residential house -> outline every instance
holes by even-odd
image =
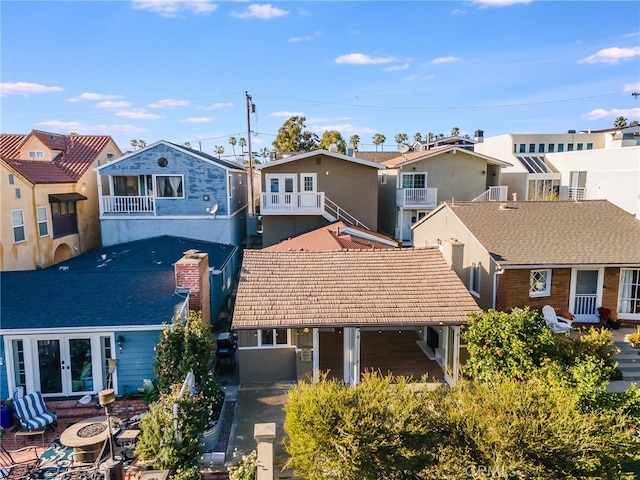
[[[179,237],[162,236],[97,249],[46,269],[3,273],[1,285],[0,368],[0,398],[7,398],[21,385],[26,392],[41,391],[45,397],[70,397],[94,394],[109,386],[118,394],[133,393],[148,379],[153,379],[154,348],[165,325],[171,323],[174,316],[184,316],[189,310],[202,311],[203,321],[214,323],[233,286],[232,280],[238,268],[240,251],[238,247]]]
[[[457,378],[458,367],[466,356],[466,350],[460,341],[460,327],[467,323],[469,313],[481,311],[473,298],[436,248],[406,249],[379,249],[324,251],[283,251],[245,250],[231,328],[239,333],[238,363],[240,383],[319,379],[322,372],[356,385],[363,372],[373,369],[418,379],[424,374],[453,383]]]
[[[372,231],[378,231],[378,203],[377,172],[385,167],[374,162],[368,161],[326,150],[316,150],[268,162],[257,167],[261,173],[261,181],[260,214],[262,218],[262,240],[264,246],[272,245],[284,239],[328,224],[337,220],[344,220],[354,225],[364,227]]]
[[[605,200],[569,201],[479,202],[445,202],[412,227],[416,246],[438,246],[482,309],[494,308],[501,311],[527,306],[539,309],[548,304],[555,308],[558,313],[569,311],[578,322],[599,323],[598,308],[604,307],[616,312],[621,320],[640,321],[640,223],[634,216]]]
[[[123,154],[109,135],[64,135],[35,130],[27,134],[0,134],[0,181],[2,205],[0,212],[2,226],[0,256],[0,271],[30,270],[47,267],[101,246],[96,176],[91,169],[114,159]]]
[[[239,245],[247,239],[248,200],[247,185],[248,179],[246,169],[237,163],[219,159],[200,151],[165,141],[159,141],[151,145],[127,154],[112,162],[96,169],[99,182],[100,225],[104,245],[112,245],[162,235],[182,236],[187,232],[190,238],[211,242],[234,245]]]
[[[462,201],[505,201],[507,197],[507,187],[501,184],[501,170],[511,164],[473,151],[471,146],[454,145],[442,146],[430,149],[404,153],[381,163],[388,168],[379,172],[379,230],[402,241],[404,245],[412,245],[411,226],[439,205],[442,201],[454,199]]]
[[[509,162],[513,165],[504,169],[502,176],[503,184],[508,186],[510,194],[515,194],[517,200],[543,200],[560,199],[564,200],[609,199],[632,213],[637,212],[639,169],[637,148],[627,148],[640,146],[640,127],[627,127],[622,129],[611,129],[589,132],[570,130],[564,134],[508,134],[484,138],[475,145],[475,151]],[[625,176],[624,185],[630,187],[627,195],[622,194],[616,181]],[[586,165],[581,165],[582,159],[589,164],[591,173],[587,175]],[[616,170],[621,167],[623,171],[632,173],[631,178]],[[633,203],[631,211],[626,206]],[[625,197],[625,201],[620,201],[621,196]]]
[[[262,251],[271,252],[304,251],[337,251],[349,249],[369,249],[394,248],[398,247],[398,242],[389,236],[358,227],[342,221],[337,221],[325,226],[296,236],[262,249]]]
[[[415,141],[410,144],[410,151],[424,151],[445,146],[458,146],[473,151],[476,143],[483,141],[484,132],[481,130],[475,130],[474,139],[472,139],[467,136],[453,135],[448,137],[440,136],[434,136],[430,139]]]

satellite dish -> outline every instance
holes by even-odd
[[[211,208],[207,208],[206,210],[209,214],[214,215],[216,214],[219,206],[216,202]]]
[[[403,154],[409,151],[410,147],[409,145],[403,143],[398,145],[397,149],[399,153]]]

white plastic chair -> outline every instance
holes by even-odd
[[[542,309],[542,313],[545,320],[547,326],[552,329],[553,333],[560,334],[564,333],[568,334],[572,328],[573,321],[565,318],[557,316],[554,308],[549,305],[545,305]]]

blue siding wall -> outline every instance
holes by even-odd
[[[119,394],[134,393],[143,385],[143,379],[154,379],[153,367],[155,356],[154,346],[159,342],[161,330],[155,330],[151,331],[119,331],[115,332],[116,340],[120,334],[126,339],[121,353],[116,347],[118,362],[117,367],[117,381]]]
[[[4,337],[0,335],[0,357],[2,360],[2,365],[0,368],[0,398],[5,399],[9,398],[10,396],[8,389],[7,366],[7,361],[4,348]]]

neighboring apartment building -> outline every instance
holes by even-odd
[[[0,214],[3,227],[1,235],[0,271],[27,270],[43,268],[96,248],[101,244],[96,176],[92,169],[123,155],[110,136],[66,135],[34,130],[28,134],[0,134],[0,181],[2,204]]]
[[[260,214],[262,218],[263,246],[270,246],[282,240],[326,225],[337,220],[344,220],[354,225],[377,231],[378,227],[378,189],[377,184],[378,170],[385,169],[384,165],[326,150],[316,150],[268,162],[257,167],[261,172],[261,183]]]
[[[115,161],[96,169],[99,181],[100,222],[104,246],[163,235],[184,236],[205,241],[239,246],[247,239],[248,196],[247,187],[248,178],[246,169],[237,163],[224,160],[190,148],[164,141],[160,141],[125,155]]]
[[[475,145],[475,151],[509,162],[513,165],[503,170],[503,185],[508,186],[510,194],[518,200],[544,200],[559,199],[566,200],[599,199],[608,198],[608,190],[620,188],[614,183],[618,174],[616,170],[622,161],[624,170],[632,172],[636,182],[640,180],[637,149],[627,147],[636,147],[640,145],[640,127],[627,127],[620,129],[614,128],[600,131],[578,132],[571,130],[564,134],[508,134],[484,138]],[[607,151],[616,157],[615,165],[598,164],[590,175],[584,174],[587,170],[578,164],[584,158],[603,160],[608,163],[608,156]],[[588,183],[604,172],[607,183],[612,182],[610,188],[588,188],[590,196],[585,196]],[[636,184],[628,193],[634,203],[638,200],[633,191],[638,189]],[[621,206],[630,204],[628,199],[623,202],[615,202]],[[565,163],[564,157],[575,159],[575,162]],[[600,151],[600,155],[594,155],[592,151]],[[636,213],[636,208],[632,208],[629,212]],[[624,151],[612,153],[620,148]]]
[[[507,188],[501,181],[503,169],[508,168],[512,164],[473,151],[473,143],[460,145],[455,142],[426,150],[412,151],[404,153],[381,163],[388,168],[379,172],[379,217],[378,224],[381,231],[402,241],[404,246],[413,244],[411,226],[439,205],[442,201],[454,199],[461,201],[507,201]]]
[[[413,226],[415,246],[439,246],[451,267],[465,284],[482,309],[496,308],[502,312],[527,305],[539,309],[548,304],[559,312],[568,310],[578,322],[599,323],[598,308],[604,307],[616,312],[621,320],[640,321],[640,220],[604,199],[581,201],[538,201],[461,203],[446,202]]]

